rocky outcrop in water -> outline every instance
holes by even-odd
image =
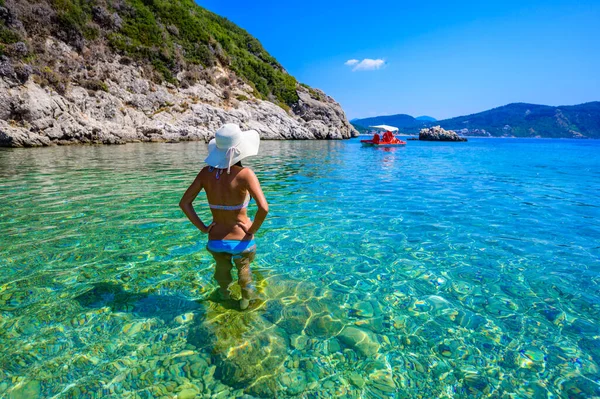
[[[130,142],[209,140],[223,123],[238,123],[245,129],[256,129],[263,139],[341,139],[353,137],[355,131],[346,119],[343,110],[333,99],[322,94],[322,100],[313,98],[306,87],[298,86],[299,103],[293,110],[287,111],[271,102],[255,98],[251,87],[242,81],[234,79],[226,70],[215,67],[208,78],[185,88],[155,83],[145,77],[144,70],[118,57],[98,64],[86,86],[72,84],[61,94],[49,87],[44,87],[29,78],[22,83],[14,73],[0,78],[0,146],[24,147],[72,144],[76,143],[115,144]],[[46,45],[66,59],[76,59],[80,56],[64,43],[48,39]],[[99,75],[107,78],[93,84]]]
[[[419,140],[426,141],[467,141],[467,139],[458,135],[455,131],[448,131],[444,129],[439,126],[433,126],[435,127],[425,128],[420,130],[419,136]]]

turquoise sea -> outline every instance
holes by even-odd
[[[356,138],[349,141],[262,142],[259,156],[246,163],[256,171],[270,204],[270,215],[256,238],[260,249],[252,269],[259,296],[249,311],[239,312],[236,301],[220,302],[213,299],[212,260],[204,248],[206,237],[194,229],[177,206],[180,197],[202,165],[207,148],[205,143],[129,144],[122,146],[81,146],[28,149],[0,149],[0,397],[5,398],[293,398],[600,398],[600,141],[496,139],[472,139],[467,143],[428,143],[413,141],[403,148],[382,149],[362,148]],[[204,195],[196,199],[196,209],[205,221],[211,221]]]

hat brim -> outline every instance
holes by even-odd
[[[231,165],[233,165],[247,157],[257,155],[258,153],[260,142],[260,136],[257,131],[253,130],[243,132],[241,141],[237,146],[239,153],[232,158]],[[208,150],[209,154],[204,161],[209,165],[220,169],[224,169],[228,168],[229,164],[226,154],[228,149],[219,149],[216,144],[216,140],[213,138],[208,145]]]

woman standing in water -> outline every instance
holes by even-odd
[[[242,131],[237,124],[225,124],[216,133],[214,139],[210,141],[208,148],[209,153],[205,161],[209,165],[202,169],[181,199],[179,205],[191,222],[201,231],[209,235],[207,248],[216,261],[214,276],[220,286],[219,291],[221,299],[229,299],[229,286],[232,282],[231,270],[234,264],[238,271],[238,280],[242,293],[240,304],[242,310],[247,308],[252,294],[250,264],[256,254],[256,246],[254,236],[267,216],[268,206],[257,177],[251,169],[242,166],[241,159],[258,154],[260,138],[256,131]],[[196,213],[192,203],[202,189],[205,190],[214,221],[206,226]],[[250,198],[254,198],[258,206],[258,210],[252,222],[247,215],[247,209]]]

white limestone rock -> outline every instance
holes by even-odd
[[[347,120],[339,104],[319,90],[298,86],[299,102],[289,112],[273,103],[255,98],[251,87],[238,80],[226,89],[202,80],[187,88],[177,88],[167,84],[159,85],[146,78],[141,67],[125,62],[120,63],[117,55],[114,60],[97,63],[93,76],[109,76],[104,81],[108,90],[90,90],[71,82],[62,96],[50,87],[41,87],[31,77],[23,84],[4,77],[0,78],[0,146],[26,147],[81,143],[108,144],[142,141],[210,140],[218,128],[225,123],[239,123],[243,129],[256,129],[263,139],[340,139],[354,137],[357,133]],[[46,44],[61,58],[77,61],[81,56],[67,45],[58,40],[48,39]],[[212,72],[214,77],[225,76],[227,71],[217,67]],[[235,94],[225,96],[225,89]]]

